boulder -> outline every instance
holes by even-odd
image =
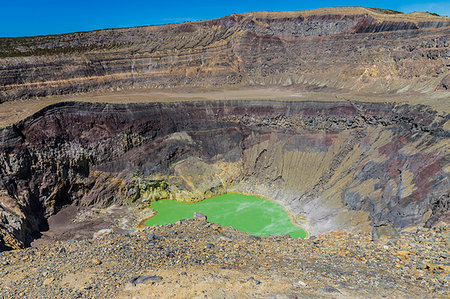
[[[195,220],[196,219],[200,219],[205,221],[207,220],[207,216],[203,214],[198,212],[194,212],[193,216]]]
[[[393,227],[391,223],[386,223],[378,226],[374,226],[372,230],[372,241],[378,242],[381,241],[385,241],[385,242],[389,241],[393,241],[397,239],[398,238],[398,234],[397,230]]]

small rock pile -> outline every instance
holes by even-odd
[[[206,222],[204,217],[161,226],[153,226],[132,234],[124,235],[113,233],[102,234],[91,240],[70,240],[39,248],[31,248],[0,253],[0,298],[122,298],[141,297],[146,298],[163,297],[215,297],[242,298],[243,294],[252,297],[290,298],[303,297],[385,297],[441,298],[449,295],[449,277],[448,226],[442,223],[433,229],[409,228],[399,233],[395,238],[373,241],[370,233],[354,234],[342,231],[337,231],[302,240],[283,236],[259,237],[251,236],[228,227]]]

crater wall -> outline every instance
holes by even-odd
[[[259,12],[244,14],[236,14],[213,20],[158,26],[103,30],[46,36],[11,38],[0,38],[0,102],[52,95],[73,94],[96,90],[113,90],[135,88],[254,86],[295,86],[310,90],[336,90],[366,93],[447,91],[448,82],[450,18],[436,16],[426,13],[403,14],[358,7],[345,8],[330,8],[308,11],[286,12]]]
[[[448,203],[449,193],[449,132],[443,129],[450,116],[440,115],[425,106],[417,106],[354,102],[209,101],[205,102],[162,103],[118,105],[69,102],[52,105],[16,124],[0,130],[0,243],[4,249],[26,246],[36,233],[46,229],[46,219],[66,205],[107,206],[113,203],[147,205],[151,199],[170,198],[181,200],[198,200],[227,191],[236,191],[264,196],[279,203],[312,235],[337,229],[356,230],[389,222],[399,228],[420,224],[431,226],[440,220],[449,220]]]

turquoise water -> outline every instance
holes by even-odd
[[[198,212],[207,216],[207,221],[219,224],[225,226],[231,226],[236,229],[252,235],[261,236],[268,236],[271,234],[284,234],[288,233],[292,238],[304,238],[306,235],[305,231],[291,223],[288,214],[283,210],[281,206],[268,200],[253,196],[244,195],[235,193],[229,193],[217,196],[195,203],[183,203],[166,199],[152,202],[150,208],[156,210],[157,214],[145,222],[146,225],[161,225],[169,223],[174,223],[182,219],[193,218],[193,213]]]

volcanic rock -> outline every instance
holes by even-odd
[[[156,26],[103,30],[44,36],[0,39],[0,102],[52,95],[81,93],[94,90],[117,90],[133,88],[212,87],[217,86],[301,86],[310,90],[350,90],[366,93],[386,93],[416,91],[448,90],[448,62],[450,18],[426,13],[404,14],[387,10],[358,7],[343,7],[291,12],[260,12],[236,14],[213,20]]]
[[[311,235],[338,229],[368,229],[369,224],[376,226],[387,223],[399,228],[422,224],[426,215],[428,227],[448,217],[448,171],[449,133],[443,128],[450,116],[443,116],[425,106],[399,105],[382,103],[345,102],[220,101],[210,102],[159,103],[119,105],[67,102],[49,106],[21,122],[0,130],[0,188],[4,201],[0,226],[3,237],[0,243],[5,248],[15,248],[23,246],[48,225],[46,219],[68,205],[106,207],[112,204],[131,204],[147,206],[151,200],[170,198],[182,201],[195,201],[228,191],[256,194],[275,200],[297,217],[296,221]]]
[[[207,216],[203,214],[198,212],[194,212],[193,216],[194,216],[195,219],[201,219],[206,221],[207,220]]]

